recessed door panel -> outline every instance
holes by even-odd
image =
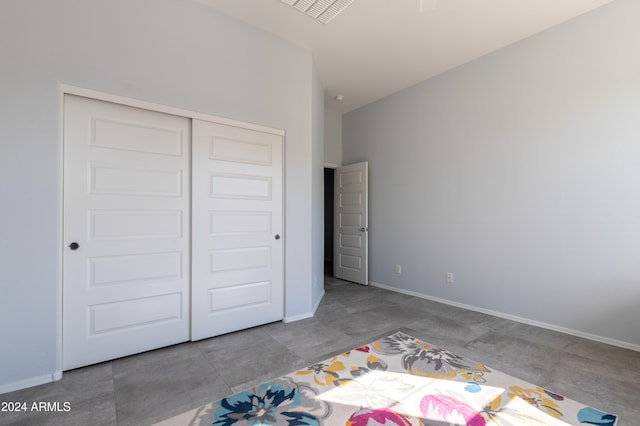
[[[136,285],[142,283],[151,283],[164,280],[178,280],[182,278],[182,253],[177,251],[172,253],[156,253],[93,257],[89,257],[89,287],[116,285]]]
[[[210,250],[210,272],[214,273],[224,271],[243,271],[249,269],[271,268],[272,264],[271,247],[245,247],[241,248]]]
[[[90,186],[92,194],[138,195],[143,196],[173,196],[177,197],[181,196],[182,184],[182,170],[160,170],[147,168],[143,166],[135,168],[125,167],[116,165],[94,164],[90,164]]]
[[[362,204],[363,194],[359,192],[355,192],[353,193],[344,193],[340,194],[340,201],[339,205],[344,207],[345,206],[361,206]]]
[[[234,174],[228,173],[216,173],[214,171],[211,175],[211,187],[210,198],[235,199],[252,200],[271,201],[271,189],[272,183],[271,176]]]
[[[338,217],[339,217],[339,223],[342,228],[353,227],[358,227],[362,226],[363,222],[363,217],[362,213],[340,213]]]
[[[255,235],[256,234],[271,235],[272,231],[272,213],[269,211],[238,211],[233,210],[229,211],[210,211],[209,214],[210,231],[209,236]]]
[[[261,141],[254,138],[254,141],[240,140],[235,140],[222,137],[212,136],[210,142],[210,152],[209,159],[214,160],[220,160],[238,163],[244,163],[271,166],[273,153],[271,144],[267,141]]]
[[[342,234],[340,237],[340,247],[344,249],[361,249],[363,242],[363,236],[355,234],[357,235]]]
[[[90,142],[91,146],[120,150],[142,152],[176,156],[182,156],[184,144],[190,142],[184,138],[182,127],[166,127],[162,124],[152,125],[143,121],[136,122],[111,118],[92,117],[92,138]]]
[[[94,305],[88,307],[90,319],[89,338],[99,338],[100,334],[113,333],[120,333],[142,328],[146,326],[157,326],[162,323],[173,322],[178,322],[184,319],[182,296],[181,292],[167,295],[157,295],[141,298]]]
[[[363,184],[364,180],[364,171],[360,169],[355,168],[347,169],[343,167],[339,169],[338,178],[340,188],[345,188],[354,185],[359,185]]]
[[[183,234],[183,211],[179,210],[109,210],[102,209],[98,210],[89,210],[89,239],[94,240],[117,239],[136,239],[153,238],[157,239],[170,238],[181,238]]]
[[[339,267],[347,269],[358,272],[362,269],[362,258],[357,256],[353,256],[341,254],[339,260],[340,258]]]
[[[267,306],[271,303],[272,291],[271,282],[239,283],[231,286],[219,288],[213,288],[209,290],[210,304],[210,314],[219,314],[225,311],[242,310]]]

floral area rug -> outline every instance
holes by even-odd
[[[314,425],[383,426],[430,425],[466,425],[473,426],[496,425],[593,425],[608,426],[617,424],[617,417],[600,411],[500,372],[481,364],[436,347],[401,332],[396,333],[248,390],[240,392],[157,424],[162,426],[177,425],[280,425],[297,426]]]

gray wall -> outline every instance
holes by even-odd
[[[312,107],[313,115],[312,174],[312,237],[310,241],[312,253],[312,280],[313,284],[312,295],[312,310],[315,311],[324,294],[324,179],[324,146],[325,136],[324,131],[325,121],[324,116],[325,112],[324,105],[324,88],[314,68],[313,76],[313,103]]]
[[[327,110],[325,113],[325,127],[324,131],[325,135],[324,162],[329,164],[341,166],[342,164],[342,113]]]
[[[60,132],[59,82],[156,103],[269,126],[286,130],[286,304],[286,317],[293,318],[310,315],[314,304],[313,275],[323,258],[322,249],[311,245],[312,215],[322,218],[322,206],[311,203],[318,197],[315,172],[317,152],[322,143],[313,127],[313,119],[323,119],[311,111],[324,101],[316,95],[318,85],[310,52],[242,24],[191,0],[121,0],[99,1],[71,0],[0,1],[0,199],[2,204],[0,228],[0,337],[3,343],[0,353],[0,390],[50,379],[56,368],[57,289],[59,273],[59,179]]]
[[[640,1],[619,0],[597,10],[343,116],[343,162],[370,161],[370,280],[398,289],[548,325],[640,350],[640,24]],[[445,284],[445,273],[454,272],[455,284]],[[402,276],[394,273],[395,263],[402,263]]]

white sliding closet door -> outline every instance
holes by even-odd
[[[193,120],[192,237],[192,341],[283,319],[283,162],[283,135],[197,120]]]
[[[64,190],[63,319],[63,370],[70,369],[189,340],[190,228],[190,119],[71,95],[64,95]]]

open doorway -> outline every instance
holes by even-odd
[[[334,178],[335,170],[331,168],[324,168],[324,216],[325,220],[324,233],[324,272],[325,276],[333,276],[334,274],[333,264],[334,250]]]

